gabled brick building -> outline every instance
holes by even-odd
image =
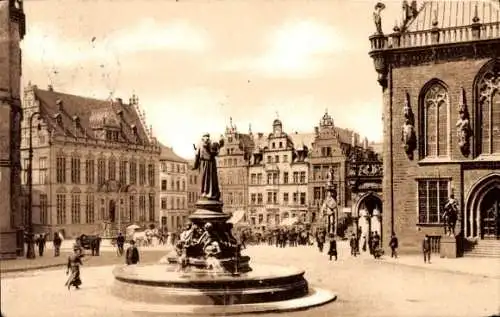
[[[404,21],[396,26],[392,34],[383,34],[379,23],[380,19],[376,19],[377,32],[370,37],[371,53],[383,93],[384,131],[384,172],[383,191],[384,213],[384,231],[386,237],[393,231],[399,236],[401,250],[411,252],[420,251],[423,234],[431,235],[437,252],[445,238],[443,234],[443,207],[452,193],[458,201],[460,213],[456,240],[458,254],[468,250],[469,241],[479,247],[494,239],[497,246],[500,235],[500,22],[499,1],[425,1],[418,7],[415,1],[410,6],[404,0],[403,11]]]
[[[27,184],[29,133],[31,128],[33,138],[33,221],[37,232],[48,232],[63,231],[66,237],[74,237],[82,233],[89,234],[113,235],[133,223],[141,225],[158,224],[159,197],[158,192],[158,185],[160,146],[145,123],[144,114],[139,108],[138,98],[133,96],[126,105],[121,99],[112,100],[99,100],[57,92],[50,87],[47,91],[31,85],[24,90],[21,152],[23,175],[23,184]],[[40,114],[35,116],[31,127],[28,120],[36,111]],[[29,207],[24,205],[25,213],[29,212]]]

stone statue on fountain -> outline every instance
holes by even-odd
[[[193,170],[199,170],[201,182],[200,199],[196,204],[196,211],[189,217],[191,224],[181,233],[180,238],[175,247],[177,256],[168,258],[170,263],[177,263],[182,271],[192,271],[218,273],[228,273],[235,274],[247,272],[251,270],[248,264],[250,257],[241,255],[240,245],[232,234],[232,224],[227,222],[231,215],[224,213],[222,209],[223,204],[220,200],[221,196],[218,179],[216,158],[224,144],[223,140],[216,142],[211,142],[209,134],[205,134],[202,138],[200,145],[195,147],[196,155]]]

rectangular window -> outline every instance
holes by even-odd
[[[148,164],[148,182],[149,186],[154,187],[155,185],[155,171],[154,164]],[[179,171],[179,164],[177,167]]]
[[[40,157],[39,160],[39,184],[47,184],[47,177],[48,173],[47,162],[47,157]]]
[[[300,183],[302,184],[306,183],[306,173],[307,172],[303,171],[301,172],[300,173]]]
[[[288,184],[289,182],[289,174],[288,172],[284,172],[283,175],[283,182],[284,184]]]
[[[110,159],[108,163],[108,179],[111,180],[116,180],[116,162],[114,159]]]
[[[272,173],[268,173],[267,176],[267,184],[271,184],[272,182],[272,177],[273,177]]]
[[[166,208],[167,210],[167,198],[162,198],[161,201],[161,209],[165,210]]]
[[[104,159],[100,159],[98,160],[97,175],[98,185],[101,185],[105,183],[106,179],[106,163]]]
[[[130,177],[129,183],[132,185],[136,185],[137,181],[137,163],[135,162],[130,162],[129,165],[129,179]]]
[[[272,163],[272,156],[267,156],[267,163]]]
[[[86,197],[86,202],[85,219],[87,224],[93,224],[95,221],[95,203],[94,196],[91,194],[87,194]]]
[[[94,179],[95,171],[94,160],[92,159],[87,159],[85,165],[85,180],[86,184],[94,184]]]
[[[257,184],[262,184],[262,173],[258,173],[260,174],[257,174]]]
[[[127,168],[127,161],[120,161],[119,170],[119,180],[120,184],[127,184],[127,174],[126,176]]]
[[[57,157],[56,160],[56,183],[60,184],[64,184],[66,181],[66,158],[64,157]]]
[[[319,166],[314,166],[313,169],[313,180],[320,180],[321,178],[321,167]]]
[[[153,194],[149,194],[149,204],[148,221],[153,222],[155,221],[155,195]]]
[[[139,196],[139,221],[145,221],[146,219],[146,200],[144,195],[140,195],[142,196]]]
[[[146,182],[146,167],[144,163],[141,163],[139,166],[139,185],[144,185]]]
[[[71,159],[71,182],[74,184],[80,184],[80,179],[81,181],[80,174],[80,158],[74,157],[72,158]]]
[[[293,183],[298,183],[299,181],[299,172],[293,172]]]
[[[283,158],[283,162],[286,163],[288,162],[288,155],[284,155]]]
[[[166,173],[167,171],[167,167],[166,163],[162,162],[161,165],[161,171],[162,173]]]
[[[279,163],[279,155],[275,155],[275,161],[274,159],[275,163]]]
[[[277,204],[278,203],[278,199],[277,198],[278,194],[277,192],[273,192],[273,204]]]
[[[283,193],[283,198],[284,204],[288,204],[289,200],[289,193]]]
[[[418,180],[418,215],[419,223],[426,224],[439,224],[443,222],[441,218],[444,211],[444,207],[449,197],[449,180],[438,179],[440,180],[432,179],[434,180]]]
[[[273,184],[279,184],[279,174],[277,173],[273,173]]]
[[[252,173],[251,176],[251,184],[254,184],[252,185],[256,184],[257,180],[257,175],[254,173]]]
[[[57,194],[56,197],[56,208],[57,218],[56,220],[58,225],[65,224],[66,222],[66,195],[64,194]]]
[[[306,194],[307,193],[303,192],[301,193],[300,194],[300,204],[302,205],[306,205]]]
[[[40,224],[48,224],[48,202],[47,195],[45,194],[40,194]]]
[[[298,194],[299,193],[295,192],[293,194],[293,202],[295,205],[298,201]]]
[[[167,189],[167,180],[162,180],[161,183],[161,189],[162,191],[166,191]]]
[[[80,195],[78,194],[72,194],[71,199],[71,223],[74,224],[79,224],[81,223],[80,202]]]
[[[258,196],[254,193],[252,193],[251,196],[251,204],[254,205],[256,204],[256,196]]]
[[[272,203],[272,192],[268,192],[267,195],[267,203],[270,204]]]
[[[135,196],[131,195],[130,197],[129,195],[129,212],[130,222],[131,222],[135,221],[137,217],[136,216],[136,203]]]
[[[257,196],[257,204],[262,205],[263,203],[263,195],[262,193],[258,193]]]

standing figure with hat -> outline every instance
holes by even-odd
[[[80,266],[83,265],[82,259],[83,255],[79,246],[75,245],[73,249],[74,253],[68,257],[67,269],[66,273],[67,275],[71,272],[65,285],[66,285],[69,291],[71,286],[75,286],[76,289],[78,289],[82,283],[80,276]]]
[[[127,249],[126,252],[126,264],[129,265],[136,264],[138,263],[140,258],[138,249],[137,248],[135,245],[135,241],[133,240],[129,241],[130,245]]]
[[[332,257],[335,257],[335,261],[337,261],[337,246],[335,238],[335,236],[333,233],[329,235],[329,243],[330,241],[328,253],[330,262],[332,259]]]

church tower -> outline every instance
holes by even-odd
[[[23,4],[21,0],[0,0],[0,241],[0,259],[16,257],[17,244],[16,233],[17,228],[21,225],[22,213],[20,209],[21,185],[20,172],[21,168],[20,157],[20,143],[21,139],[20,126],[22,115],[20,94],[21,80],[21,54],[20,43],[25,33],[25,16],[23,10]]]

